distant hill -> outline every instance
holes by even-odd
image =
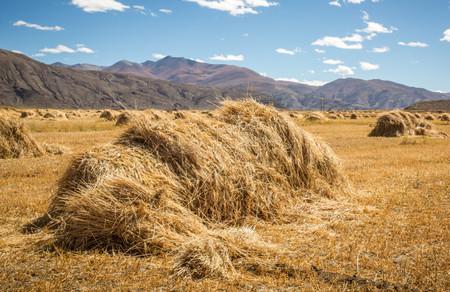
[[[446,100],[423,101],[415,103],[405,108],[406,110],[427,111],[450,111],[450,99],[446,99]]]
[[[81,108],[142,108],[146,107],[161,108],[202,108],[209,107],[226,97],[241,98],[244,93],[231,89],[218,89],[198,86],[177,84],[166,81],[153,79],[127,74],[122,74],[99,71],[82,71],[59,65],[55,66],[45,65],[23,55],[3,50],[0,50],[0,105],[5,105],[23,107]],[[271,102],[269,97],[262,102]],[[79,68],[89,68],[83,66]]]
[[[109,67],[102,67],[100,71],[128,74],[144,77],[160,79],[177,83],[232,89],[241,92],[247,92],[257,95],[264,94],[272,97],[276,106],[286,108],[318,109],[322,108],[375,109],[403,108],[418,101],[450,98],[450,96],[444,94],[433,92],[420,88],[411,87],[388,81],[378,80],[363,80],[351,78],[336,80],[320,87],[316,87],[298,83],[283,81],[278,81],[261,75],[249,69],[231,65],[219,65],[203,63],[184,58],[178,58],[169,56],[155,62],[149,61],[142,63],[136,63],[128,61],[121,61]],[[79,65],[70,66],[76,69]],[[53,66],[61,67],[59,63]]]

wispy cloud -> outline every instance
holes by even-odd
[[[159,12],[166,14],[171,14],[174,12],[170,9],[162,8],[163,9],[159,9]]]
[[[386,53],[390,51],[390,48],[386,46],[382,47],[373,48],[372,51],[374,53]]]
[[[291,55],[291,56],[295,55],[300,52],[301,52],[301,49],[300,48],[290,49],[281,48],[277,48],[275,51],[279,54]]]
[[[279,5],[277,2],[265,0],[184,0],[186,1],[195,3],[202,7],[226,12],[234,16],[248,14],[256,14],[260,13],[255,9],[262,7],[265,8]]]
[[[332,65],[336,65],[343,64],[343,61],[335,59],[327,59],[323,60],[324,65],[325,64]]]
[[[413,47],[418,48],[425,48],[430,46],[427,43],[415,41],[411,41],[413,42],[398,42],[398,45],[403,46]]]
[[[244,55],[241,54],[237,55],[228,54],[228,55],[221,54],[217,54],[209,58],[210,60],[219,61],[244,61]]]
[[[121,12],[131,7],[115,0],[72,0],[71,3],[76,6],[80,8],[84,11],[89,13],[104,12],[113,11],[117,11]]]
[[[95,51],[83,45],[79,45],[76,49],[71,48],[65,45],[60,44],[53,48],[44,48],[39,51],[42,54],[52,54],[71,53],[75,53],[79,52],[80,53],[93,54],[94,52]],[[37,54],[33,55],[36,56]]]
[[[43,31],[60,31],[64,30],[64,28],[60,26],[47,26],[36,24],[31,23],[21,20],[17,21],[12,25],[19,27],[25,27]]]

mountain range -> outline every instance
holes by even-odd
[[[208,64],[184,58],[166,57],[158,61],[149,61],[138,63],[122,60],[110,66],[100,66],[88,64],[67,65],[62,63],[47,65],[23,55],[0,49],[0,105],[29,107],[84,108],[143,108],[147,107],[162,108],[203,108],[212,107],[224,98],[239,98],[250,95],[258,98],[265,103],[270,103],[282,108],[303,109],[337,108],[356,109],[372,109],[401,108],[420,101],[450,98],[448,95],[381,80],[339,79],[319,87],[292,82],[278,81],[261,75],[249,69],[237,66]]]

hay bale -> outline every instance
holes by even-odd
[[[350,120],[351,119],[355,120],[358,119],[358,117],[356,113],[352,113],[350,116]]]
[[[26,118],[31,117],[35,114],[31,111],[22,111],[20,115],[20,118]]]
[[[314,112],[313,113],[309,113],[304,116],[304,120],[311,122],[322,121],[326,121],[327,119],[322,113]]]
[[[425,116],[425,120],[427,120],[431,121],[435,120],[435,118],[432,114],[428,114]]]
[[[409,136],[422,135],[436,137],[444,137],[448,136],[445,133],[434,130],[432,125],[426,121],[418,118],[414,115],[408,112],[398,111],[392,111],[384,114],[379,117],[375,126],[373,130],[369,134],[369,136],[374,137],[392,137]]]
[[[43,155],[43,150],[25,128],[23,124],[17,121],[4,118],[0,116],[0,159],[16,158],[25,157],[37,157]]]
[[[43,118],[48,119],[54,119],[56,118],[55,115],[51,114],[53,113],[48,112],[44,114],[43,117]]]
[[[443,114],[438,118],[442,121],[444,121],[449,122],[450,120],[450,115],[448,114]]]
[[[201,277],[213,275],[223,276],[230,274],[233,269],[228,258],[233,263],[249,254],[266,250],[270,245],[258,240],[254,234],[223,229],[210,229],[217,224],[224,226],[242,226],[248,219],[273,220],[279,218],[287,208],[306,193],[340,192],[345,189],[345,179],[342,175],[338,159],[329,147],[298,127],[289,119],[270,107],[261,105],[250,99],[242,102],[226,101],[222,107],[215,110],[213,117],[199,113],[185,113],[183,119],[162,119],[155,122],[149,116],[142,116],[112,144],[96,148],[76,158],[69,167],[61,181],[57,191],[52,197],[47,214],[35,221],[38,226],[48,225],[54,234],[56,244],[62,248],[86,250],[94,248],[120,250],[141,255],[176,252],[182,246],[175,270],[181,276]]]
[[[127,112],[123,112],[117,116],[116,122],[115,126],[129,125],[133,118],[131,114]]]
[[[110,111],[109,110],[105,110],[101,112],[100,117],[100,118],[110,121],[114,120],[115,118],[114,114]]]

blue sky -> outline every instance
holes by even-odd
[[[279,78],[308,83],[319,84],[343,77],[370,79],[378,78],[439,91],[450,92],[450,0],[444,0],[100,0],[4,0],[0,12],[0,48],[22,52],[42,62],[51,63],[58,61],[70,64],[85,63],[108,65],[122,59],[141,62],[167,55],[197,59],[210,63],[224,63],[247,67],[273,78]]]

